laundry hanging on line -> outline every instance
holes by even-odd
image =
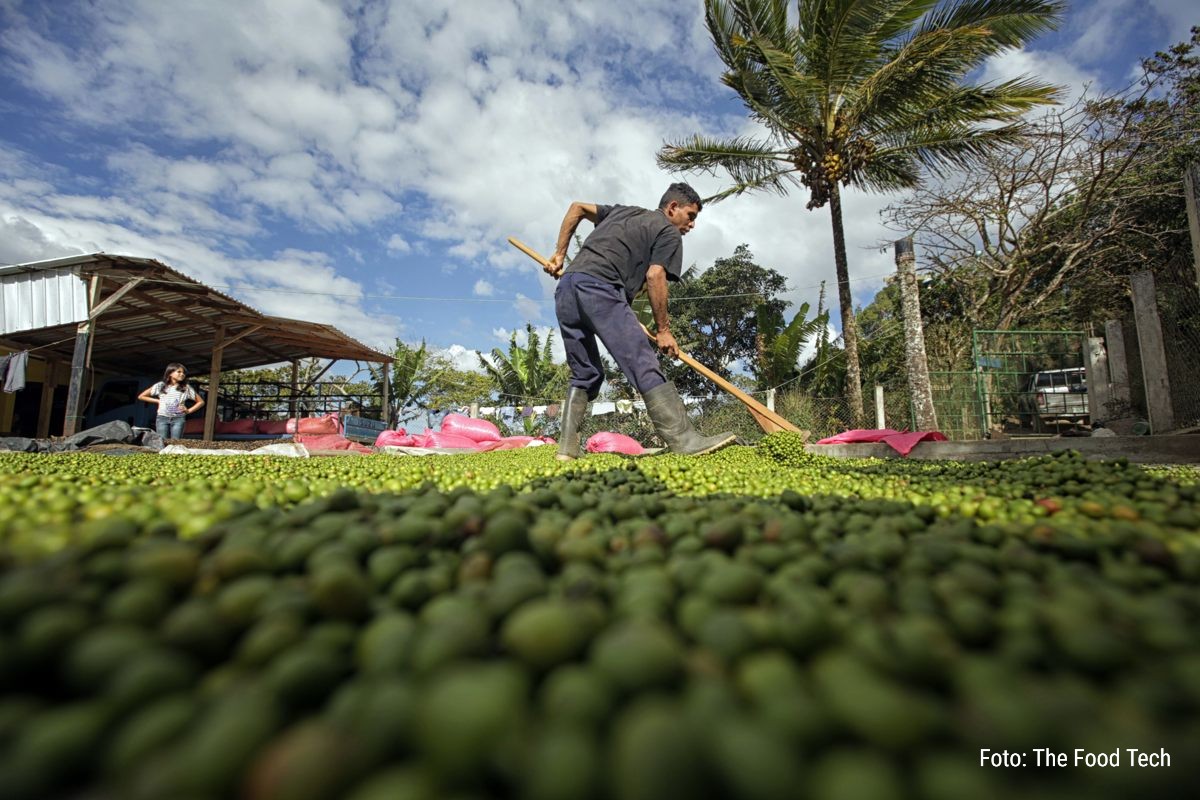
[[[8,393],[13,393],[23,390],[26,384],[26,373],[29,351],[22,351],[2,358],[6,362],[0,372],[4,377],[3,384],[3,390]]]

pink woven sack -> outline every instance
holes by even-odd
[[[339,434],[297,434],[296,440],[310,450],[343,450],[366,454],[373,452],[371,448],[349,440]]]
[[[239,419],[228,421],[216,421],[215,425],[214,432],[220,434],[232,434],[251,435],[256,433],[256,421],[252,419]]]
[[[485,451],[518,449],[526,447],[535,442],[539,442],[543,444],[557,444],[552,438],[546,437],[534,437],[521,435],[506,437],[494,442],[482,443],[480,445],[481,449]]]
[[[623,434],[612,432],[598,432],[587,440],[585,448],[588,453],[616,453],[630,455],[642,455],[645,451],[641,444],[631,437]]]
[[[414,446],[414,437],[406,433],[404,429],[394,431],[390,430],[381,431],[375,442],[375,447],[394,446],[409,447]]]
[[[290,433],[315,434],[339,434],[341,430],[339,419],[335,413],[319,417],[288,418],[286,431]]]
[[[473,418],[460,414],[453,413],[446,416],[441,423],[441,433],[446,434],[465,437],[476,442],[485,442],[496,441],[501,438],[498,427],[490,421]]]
[[[437,448],[465,449],[478,450],[481,445],[473,440],[466,437],[442,432],[430,431],[423,435],[415,437],[414,446],[420,447]]]

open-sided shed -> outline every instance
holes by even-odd
[[[213,438],[221,370],[250,368],[291,361],[295,377],[297,360],[310,357],[391,364],[393,358],[360,343],[334,327],[306,321],[266,315],[158,261],[122,255],[97,253],[0,267],[0,346],[16,351],[26,351],[47,363],[38,420],[38,436],[48,434],[52,387],[64,379],[69,382],[63,435],[75,433],[80,423],[86,373],[92,369],[118,374],[141,374],[158,370],[171,361],[193,364],[193,373],[204,374],[201,364],[208,364],[210,402],[206,406],[204,439]],[[384,369],[384,414],[386,424],[389,370]]]

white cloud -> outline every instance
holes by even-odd
[[[446,358],[454,367],[460,370],[476,372],[482,372],[475,350],[467,348],[457,343],[446,348],[435,350],[434,353]]]
[[[502,327],[491,330],[491,337],[495,340],[507,345],[510,341],[515,332],[517,344],[523,346],[527,339],[524,330],[517,330],[513,331]]]
[[[518,315],[531,321],[540,319],[543,315],[543,308],[541,304],[520,293],[517,293],[514,304],[516,310]]]
[[[310,314],[365,339],[387,343],[402,329],[401,318],[370,313],[363,285],[380,286],[383,272],[406,294],[492,297],[497,287],[518,297],[502,322],[480,303],[479,338],[498,325],[518,328],[551,320],[554,282],[504,240],[514,235],[548,255],[571,200],[653,206],[671,177],[658,170],[653,156],[663,141],[696,133],[762,135],[718,77],[721,70],[696,4],[641,0],[567,4],[546,0],[435,3],[395,0],[356,4],[328,0],[213,0],[203,3],[59,1],[52,16],[33,3],[0,2],[0,72],[48,104],[29,111],[62,136],[57,159],[0,142],[0,258],[30,259],[100,249],[158,258],[207,280],[236,285],[258,306],[291,316]],[[785,199],[767,195],[737,197],[706,209],[685,245],[685,262],[706,266],[747,242],[758,263],[786,275],[790,301],[816,304],[817,284],[827,280],[829,304],[836,305],[829,210],[806,211],[800,191]],[[1150,0],[1155,13],[1138,11],[1132,0],[1098,0],[1071,18],[1072,44],[1049,52],[1013,51],[989,61],[983,78],[996,81],[1026,74],[1073,87],[1098,78],[1105,39],[1129,28],[1129,15],[1173,27],[1164,45],[1183,39],[1194,12],[1186,0]],[[847,192],[843,205],[854,300],[865,304],[894,265],[876,246],[896,236],[883,228],[877,212],[893,198]],[[458,335],[461,309],[430,308],[403,321]],[[725,187],[725,180],[701,175],[690,180],[704,195]]]
[[[406,254],[412,251],[411,245],[399,234],[394,234],[387,239],[386,248],[390,254]]]
[[[1061,53],[1024,50],[1009,50],[988,60],[984,67],[983,80],[999,82],[1027,76],[1065,88],[1063,102],[1070,102],[1081,94],[1085,85],[1099,84],[1099,77],[1097,73],[1082,66]]]
[[[53,240],[40,228],[23,217],[16,215],[0,216],[0,265],[23,263],[83,253],[78,247],[64,244]]]

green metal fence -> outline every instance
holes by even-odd
[[[1017,435],[1055,433],[1063,426],[1052,409],[1038,403],[1038,375],[1045,382],[1063,381],[1063,396],[1053,399],[1065,410],[1068,395],[1074,411],[1086,411],[1085,383],[1070,383],[1083,377],[1085,333],[1077,331],[1024,330],[975,330],[972,339],[973,370],[929,372],[939,429],[951,439],[966,440],[986,438],[995,430]],[[1072,377],[1070,381],[1059,374],[1064,371]]]
[[[939,430],[952,440],[972,440],[984,438],[986,428],[983,423],[976,383],[976,373],[971,371],[931,371],[929,375],[932,397]]]
[[[1074,331],[1019,330],[1006,331],[978,330],[972,335],[974,369],[955,371],[933,371],[929,373],[938,429],[952,440],[976,440],[988,437],[994,429],[1017,435],[1057,432],[1058,426],[1048,426],[1038,408],[1034,384],[1038,374],[1056,370],[1081,370],[1084,365],[1084,332]],[[845,430],[854,425],[848,402],[845,397],[817,398],[797,389],[777,393],[774,410],[799,427],[811,432],[810,442]],[[689,407],[689,416],[702,433],[733,431],[751,444],[764,435],[744,406],[726,395],[719,395]],[[585,437],[602,430],[626,433],[648,446],[661,446],[653,426],[643,411],[586,418],[581,430]],[[885,424],[892,428],[916,430],[915,414],[906,381],[899,375],[884,386]],[[863,386],[868,428],[877,424],[872,386]],[[535,431],[541,434],[557,435],[556,425]]]

